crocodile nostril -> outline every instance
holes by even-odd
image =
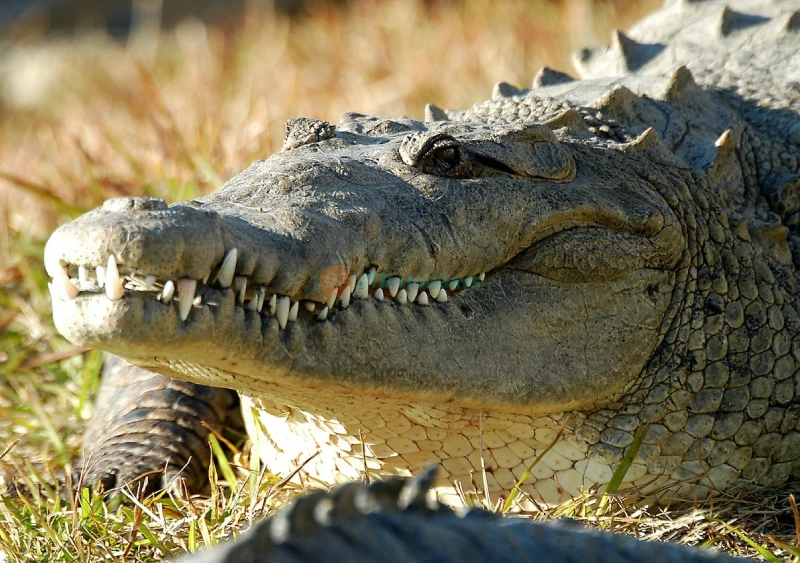
[[[103,203],[103,210],[110,212],[121,212],[133,210],[164,210],[168,208],[166,201],[160,198],[144,197],[122,197],[108,200]]]

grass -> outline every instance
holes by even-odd
[[[659,2],[654,0],[631,6],[628,2],[538,1],[508,0],[499,11],[492,1],[355,0],[347,11],[322,3],[309,17],[291,20],[253,11],[237,22],[211,27],[190,21],[160,35],[143,30],[122,45],[96,35],[36,42],[36,29],[12,29],[16,50],[6,56],[0,113],[0,472],[30,492],[27,496],[4,495],[0,504],[0,561],[52,561],[153,561],[217,543],[297,495],[298,487],[267,472],[245,448],[219,460],[210,472],[211,497],[182,500],[168,495],[137,501],[135,491],[126,491],[129,503],[106,502],[86,489],[73,496],[62,483],[78,453],[81,431],[91,416],[101,354],[76,348],[57,336],[51,321],[42,256],[45,239],[56,226],[114,196],[151,195],[174,201],[213,191],[227,177],[281,146],[284,119],[304,115],[336,121],[346,111],[422,117],[425,102],[462,109],[489,96],[493,83],[504,80],[524,87],[543,64],[570,72],[569,53],[582,45],[606,41],[613,26],[626,27]],[[633,508],[635,493],[594,490],[561,506],[543,511],[537,518],[565,515],[640,537],[722,547],[733,553],[783,558],[800,537],[798,512],[789,505],[787,490],[749,498],[723,497],[702,511]]]

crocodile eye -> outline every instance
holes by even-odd
[[[460,155],[457,147],[447,146],[435,150],[431,156],[432,159],[436,162],[437,166],[441,166],[444,169],[450,168],[451,169],[457,167],[460,161]]]
[[[469,155],[459,141],[447,134],[438,134],[416,133],[405,138],[400,149],[401,157],[405,163],[426,173],[445,177],[458,178],[469,178],[474,176],[471,160]]]

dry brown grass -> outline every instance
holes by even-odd
[[[18,92],[0,112],[0,461],[33,494],[30,498],[0,501],[0,551],[19,561],[150,561],[216,542],[296,493],[296,489],[261,471],[256,458],[235,454],[233,471],[223,458],[211,474],[215,492],[210,499],[187,502],[164,497],[112,510],[96,498],[67,496],[49,487],[77,452],[81,430],[92,412],[91,401],[97,386],[100,354],[75,350],[55,333],[49,315],[49,299],[41,260],[44,240],[55,226],[113,196],[148,194],[176,201],[214,190],[229,176],[280,146],[285,118],[306,115],[335,121],[345,111],[421,117],[425,102],[461,109],[487,97],[494,83],[503,80],[525,86],[543,64],[570,72],[569,53],[577,47],[606,40],[611,26],[626,27],[658,2],[649,0],[631,8],[624,0],[592,4],[586,0],[547,2],[471,0],[444,2],[359,0],[346,11],[323,5],[310,18],[290,20],[252,11],[240,21],[214,28],[190,22],[160,36],[138,34],[124,46],[96,36],[73,41],[23,42],[7,67],[3,89]],[[548,513],[569,515],[647,538],[720,545],[733,552],[755,553],[738,533],[778,553],[768,534],[797,541],[794,519],[786,508],[786,493],[749,500],[726,498],[705,511],[641,511],[618,499],[601,504],[603,495],[590,494]],[[21,69],[35,80],[21,89],[17,80]]]

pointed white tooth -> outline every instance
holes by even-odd
[[[417,297],[416,302],[419,305],[426,306],[429,304],[428,295],[425,291],[421,291]]]
[[[150,274],[146,276],[145,289],[149,291],[153,289],[157,278],[154,274]]]
[[[198,307],[202,305],[202,296],[199,295],[195,297],[195,298],[193,301],[193,306],[197,306]]]
[[[330,309],[326,306],[325,306],[316,317],[318,321],[324,321],[328,318],[327,317],[329,310]]]
[[[265,299],[266,293],[266,287],[262,286],[257,286],[259,287],[254,287],[254,291],[257,297],[256,311],[261,311],[263,307]]]
[[[447,291],[444,289],[442,289],[437,296],[435,300],[440,303],[446,303],[448,299],[447,296]]]
[[[389,292],[392,297],[395,297],[400,287],[401,281],[399,277],[393,277],[389,279],[387,284]]]
[[[414,302],[416,299],[419,292],[420,284],[412,282],[407,285],[407,297],[409,302]]]
[[[121,299],[124,295],[124,290],[114,255],[112,253],[109,257],[106,269],[105,284],[105,292],[108,299],[114,301]]]
[[[340,306],[343,310],[349,307],[351,296],[351,290],[349,285],[344,288],[344,289],[342,294],[340,298]]]
[[[299,307],[299,301],[297,301],[292,303],[289,312],[288,317],[288,321],[290,322],[294,322],[298,319],[297,318]]]
[[[174,296],[175,289],[175,285],[172,280],[168,280],[164,285],[161,296],[161,299],[164,304],[169,304]]]
[[[208,282],[210,275],[210,271],[208,271],[204,276],[201,281],[202,283],[202,285],[206,285]]]
[[[479,281],[484,281],[485,277],[485,271],[484,273],[480,273],[478,276]]]
[[[269,302],[269,315],[271,316],[275,316],[277,309],[277,295],[273,294]]]
[[[395,299],[397,303],[402,304],[407,304],[408,302],[407,293],[406,289],[400,289],[397,294],[397,295]]]
[[[384,293],[382,288],[378,288],[374,293],[374,298],[378,301],[383,301],[384,299]]]
[[[237,301],[240,306],[244,304],[245,297],[247,284],[247,278],[243,276],[239,276],[234,278],[233,283],[233,289],[237,294]]]
[[[59,267],[55,272],[53,279],[53,286],[63,300],[72,300],[76,298],[80,291],[76,286],[72,284],[65,268]]]
[[[236,248],[233,248],[228,251],[223,260],[216,277],[216,282],[220,287],[225,288],[230,287],[234,276],[237,260],[238,252]]]
[[[451,291],[453,291],[457,288],[459,284],[459,280],[458,279],[454,279],[449,282],[448,286]]]
[[[440,280],[429,282],[427,287],[431,298],[435,299],[438,295],[441,289],[442,284]]]
[[[253,295],[248,303],[246,307],[247,310],[254,311],[258,312],[258,296],[254,293]]]
[[[286,324],[287,324],[290,311],[290,298],[287,296],[281,296],[277,298],[276,315],[279,325],[281,329],[285,328]]]
[[[190,278],[183,278],[178,280],[177,284],[179,304],[179,314],[181,321],[185,321],[187,319],[192,307],[195,298],[195,294],[197,286],[197,280]]]
[[[78,267],[78,277],[80,288],[85,288],[88,284],[88,275],[87,268],[82,265]]]
[[[99,288],[103,288],[105,283],[106,272],[106,268],[103,266],[96,266],[96,274]]]
[[[375,267],[370,267],[367,273],[368,281],[368,285],[372,286],[375,280],[377,272]]]
[[[355,287],[352,297],[358,299],[366,299],[368,296],[369,282],[367,274],[362,274],[359,279]]]
[[[349,286],[351,294],[352,294],[355,289],[357,281],[357,275],[353,274],[349,276]]]
[[[338,295],[336,290],[333,290],[329,296],[326,305],[328,309],[332,309],[335,303],[336,299]]]
[[[314,312],[316,307],[316,303],[312,301],[304,301],[303,303],[306,309],[310,312]]]
[[[464,278],[464,284],[466,288],[472,287],[471,286],[473,282],[473,277],[471,276]]]

